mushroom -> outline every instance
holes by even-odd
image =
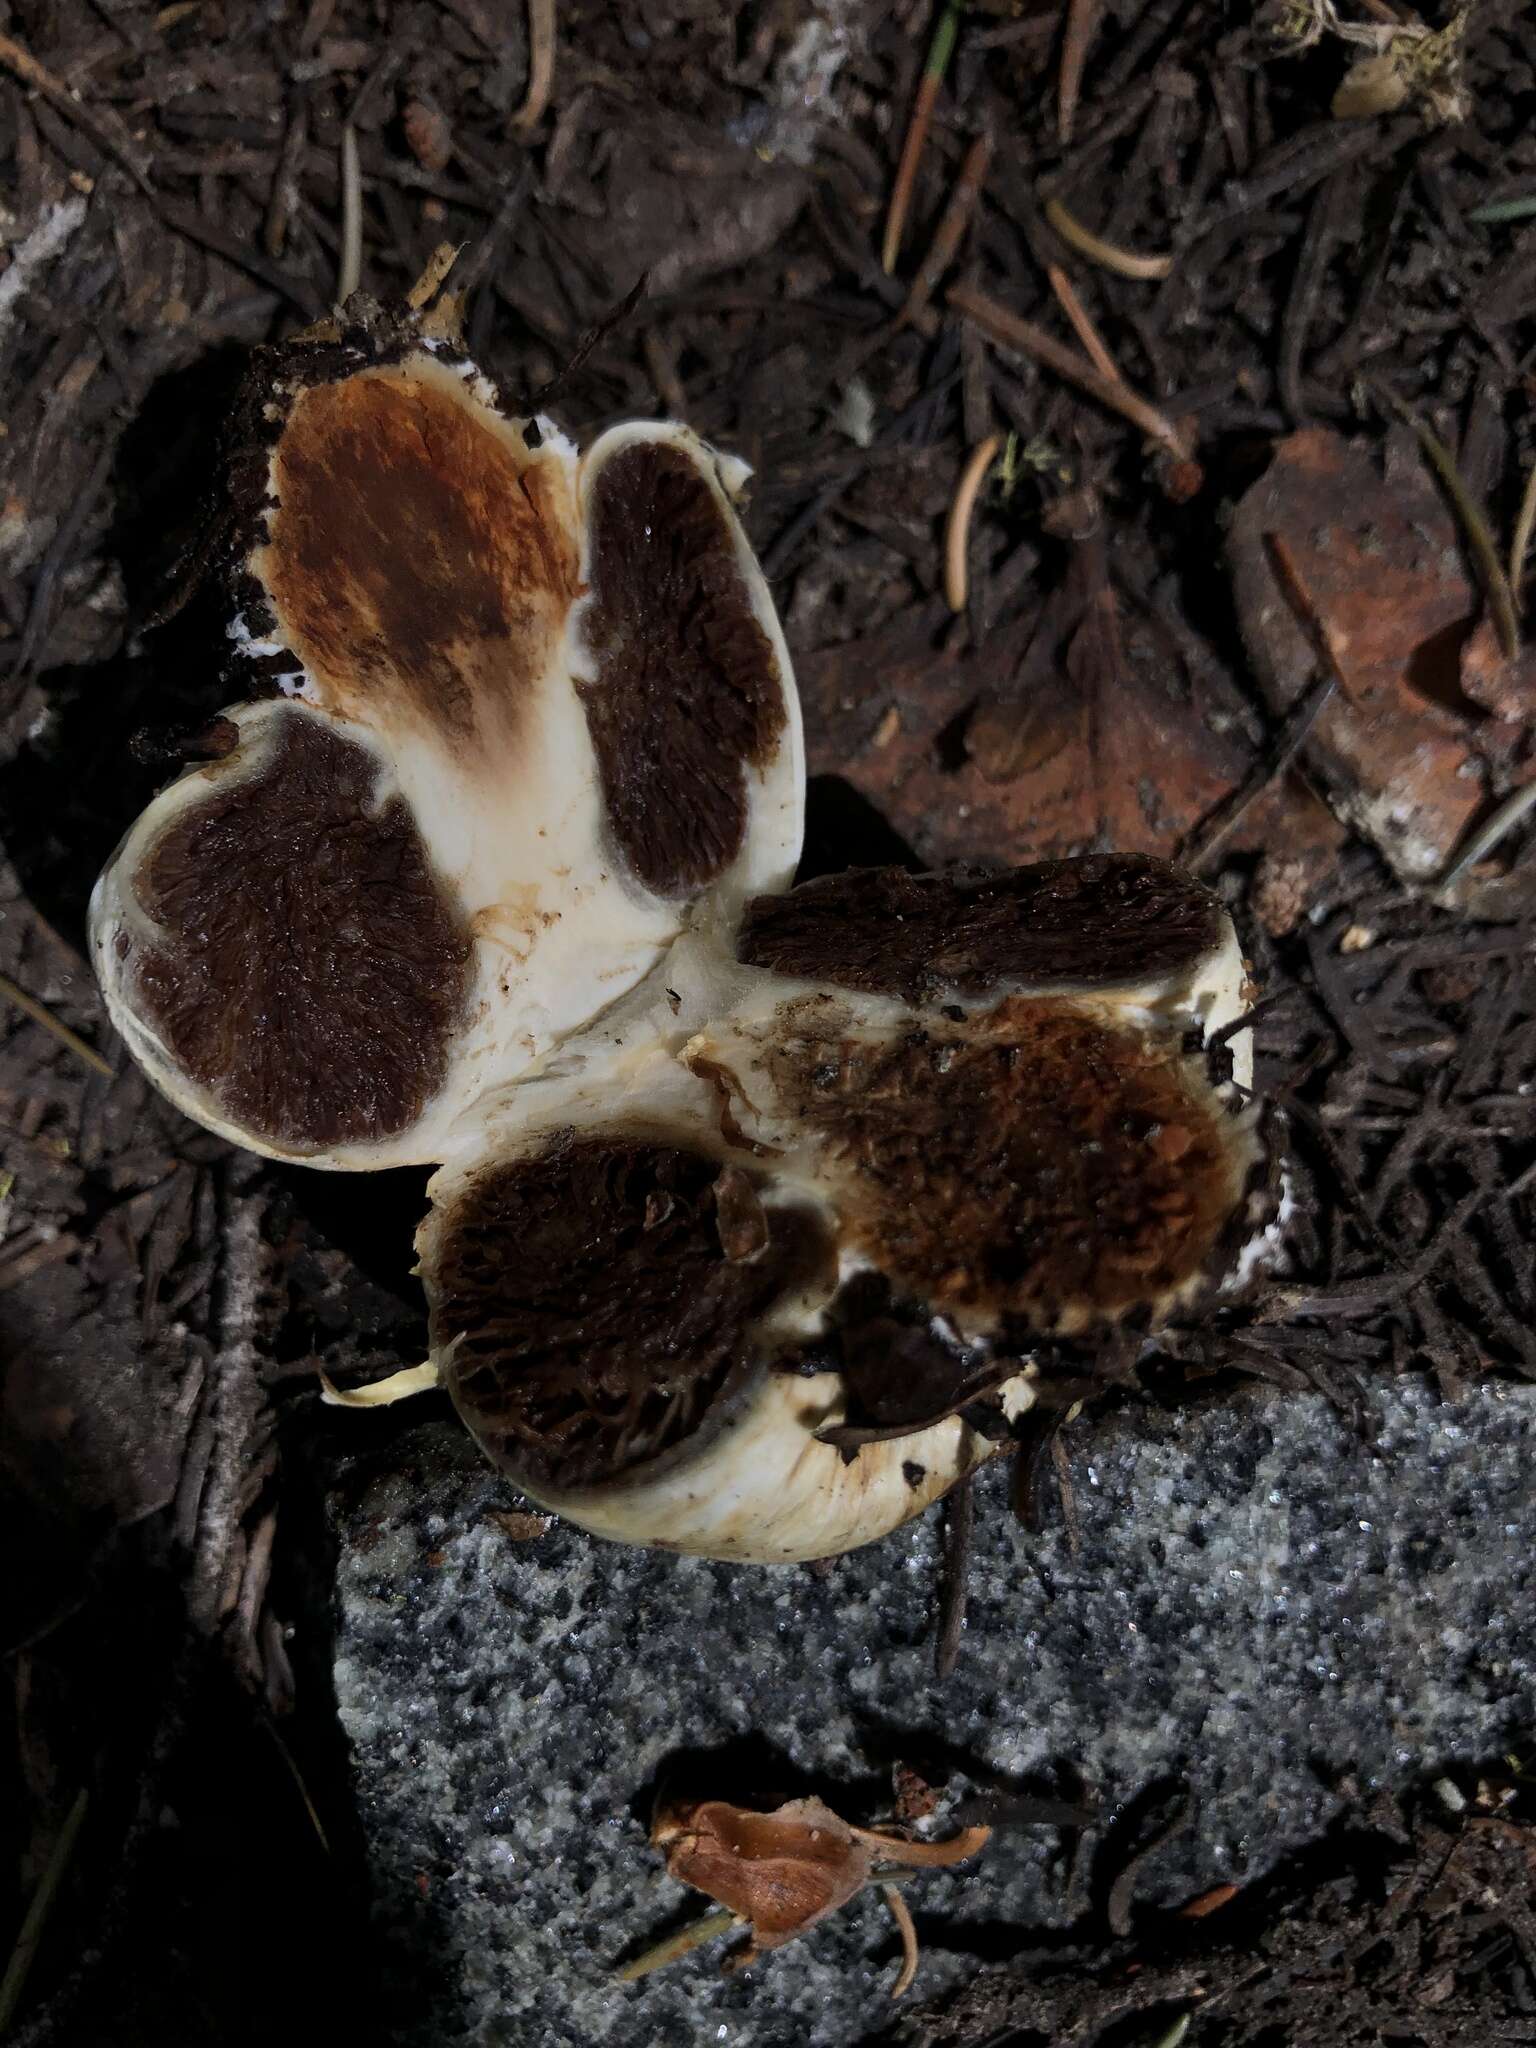
[[[1251,1094],[1242,953],[1218,899],[1162,861],[1103,855],[989,876],[860,871],[786,889],[799,851],[804,774],[797,707],[784,639],[734,510],[744,474],[675,424],[617,426],[581,456],[550,422],[506,415],[489,385],[424,318],[352,304],[344,326],[265,354],[253,374],[231,470],[236,663],[261,694],[226,713],[225,750],[161,792],[125,838],[92,899],[92,950],[113,1017],[146,1073],[194,1118],[259,1152],[337,1169],[436,1164],[417,1247],[430,1310],[431,1369],[483,1447],[531,1498],[612,1539],[776,1563],[833,1554],[883,1534],[927,1505],[1004,1443],[1063,1346],[1154,1327],[1247,1271],[1273,1211],[1267,1148]]]
[[[659,974],[547,1066],[485,1105],[478,1132],[434,1178],[418,1247],[430,1305],[433,1357],[461,1414],[486,1451],[534,1499],[604,1536],[716,1556],[785,1563],[836,1553],[883,1534],[937,1498],[1008,1439],[1054,1346],[1152,1326],[1216,1290],[1271,1219],[1268,1161],[1241,1031],[1246,972],[1229,919],[1209,891],[1147,856],[1100,856],[975,879],[859,871],[752,901],[736,934],[696,924],[674,946]]]
[[[327,1167],[373,1167],[442,1159],[445,1132],[487,1086],[532,1065],[650,970],[702,898],[728,913],[752,892],[787,882],[799,851],[804,783],[799,718],[782,632],[732,506],[745,474],[678,425],[619,426],[582,456],[546,421],[504,417],[490,385],[441,341],[384,316],[331,340],[302,340],[261,359],[242,409],[247,440],[232,464],[237,615],[230,633],[261,699],[229,710],[222,756],[192,769],[147,807],[100,879],[91,908],[94,957],[112,1018],[147,1073],[188,1115],[254,1150]]]

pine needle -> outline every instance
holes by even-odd
[[[895,270],[918,171],[937,96],[953,52],[959,25],[959,7],[954,0],[944,0],[918,89],[895,180],[882,249],[882,268],[888,276]]]
[[[946,530],[944,580],[946,599],[952,611],[958,614],[965,610],[968,596],[968,541],[973,512],[986,478],[1002,446],[1002,436],[995,433],[976,446],[962,471],[950,509]]]
[[[1043,210],[1046,218],[1063,240],[1102,267],[1125,278],[1142,281],[1158,281],[1169,276],[1173,268],[1173,257],[1169,255],[1144,255],[1105,241],[1090,231],[1071,214],[1060,199],[1053,197],[1046,201]]]
[[[0,2036],[9,2032],[55,1900],[73,1854],[88,1805],[88,1789],[80,1789],[57,1836],[18,1935],[3,1979],[0,1983]]]
[[[1137,394],[1124,381],[1105,377],[1096,367],[1038,327],[1016,315],[996,301],[968,285],[954,285],[947,294],[947,303],[998,343],[1032,357],[1138,426],[1148,437],[1180,460],[1188,460],[1190,448],[1168,417]]]
[[[0,971],[0,998],[9,1002],[50,1033],[79,1059],[93,1070],[110,1079],[113,1071],[107,1060],[74,1031],[6,974]]]
[[[1090,316],[1067,276],[1058,266],[1047,266],[1047,277],[1053,291],[1085,351],[1103,377],[1124,385],[1124,377],[1098,332]]]
[[[1514,596],[1485,516],[1460,475],[1450,451],[1428,425],[1391,391],[1383,389],[1381,394],[1387,404],[1414,432],[1426,461],[1441,482],[1464,531],[1471,556],[1491,612],[1501,648],[1506,657],[1512,659],[1520,652],[1520,633]]]
[[[688,1954],[708,1941],[742,1923],[739,1916],[729,1908],[722,1907],[695,1920],[662,1941],[645,1950],[641,1955],[614,1973],[614,1981],[627,1983],[636,1981]]]
[[[361,206],[361,171],[355,131],[349,122],[343,127],[340,146],[340,163],[342,202],[342,236],[338,268],[337,305],[342,307],[358,288],[361,274],[362,237]]]
[[[918,1941],[912,1915],[899,1889],[890,1882],[881,1885],[882,1895],[899,1931],[903,1949],[903,1962],[890,1994],[893,2001],[903,1996],[910,1988],[915,1979],[919,1961]]]
[[[528,87],[525,99],[513,122],[514,133],[525,139],[535,127],[549,104],[553,82],[556,41],[555,0],[527,0],[529,55]]]
[[[1437,885],[1440,890],[1450,889],[1474,867],[1489,856],[1506,836],[1536,805],[1536,777],[1501,801],[1482,826],[1475,829],[1462,850],[1445,870]]]
[[[1101,0],[1070,0],[1063,37],[1058,84],[1057,126],[1060,143],[1064,146],[1071,141],[1088,49],[1100,16]]]
[[[1526,480],[1512,540],[1508,578],[1513,598],[1518,605],[1525,576],[1526,562],[1533,530],[1536,526],[1536,458],[1533,458],[1532,465]]]

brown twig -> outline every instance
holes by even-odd
[[[957,284],[946,295],[948,304],[978,326],[992,341],[1030,356],[1128,420],[1153,441],[1184,462],[1193,454],[1189,441],[1162,412],[1135,393],[1124,381],[1110,378],[1040,328],[1018,316],[987,295],[967,285]]]
[[[41,94],[55,109],[125,168],[138,187],[147,195],[154,193],[145,165],[129,139],[118,132],[116,121],[93,111],[21,44],[8,35],[0,34],[0,64],[27,86]]]
[[[1173,268],[1173,257],[1169,255],[1143,255],[1108,242],[1097,236],[1076,220],[1059,198],[1053,197],[1046,201],[1043,210],[1046,218],[1063,240],[1102,267],[1128,279],[1143,281],[1159,281],[1169,277]]]
[[[318,294],[308,280],[263,257],[248,239],[226,232],[193,207],[156,197],[156,211],[163,222],[175,233],[211,251],[286,298],[310,321],[321,318],[324,311]]]
[[[78,1058],[95,1071],[110,1079],[113,1071],[106,1059],[36,998],[32,996],[7,974],[0,972],[0,998],[9,1002],[50,1033]]]
[[[1336,691],[1337,676],[1327,671],[1318,676],[1289,712],[1271,749],[1250,776],[1201,820],[1180,858],[1197,875],[1228,837],[1260,796],[1287,770]]]
[[[1081,1555],[1082,1540],[1069,1454],[1059,1430],[1053,1431],[1049,1439],[1049,1451],[1056,1477],[1069,1555],[1074,1561]]]
[[[555,0],[527,0],[529,51],[528,87],[524,102],[514,118],[513,127],[518,137],[526,137],[536,126],[549,104],[553,83],[556,41]]]
[[[301,93],[290,117],[272,177],[262,240],[267,255],[274,260],[280,260],[285,250],[289,226],[297,204],[299,172],[309,140],[308,101]]]
[[[654,328],[648,328],[642,336],[642,349],[653,386],[666,410],[667,417],[680,421],[685,420],[687,409],[686,396],[678,374],[675,357],[667,344]]]
[[[0,1985],[0,2033],[8,2033],[48,1919],[52,1906],[69,1864],[84,1820],[90,1795],[84,1787],[77,1794],[55,1840],[46,1865],[33,1896]]]
[[[940,1607],[940,1622],[935,1651],[935,1675],[942,1681],[952,1675],[958,1661],[966,1607],[971,1543],[974,1526],[973,1480],[968,1474],[951,1493],[947,1504]]]
[[[882,1895],[896,1925],[902,1942],[903,1962],[890,1994],[893,2001],[903,1996],[910,1988],[916,1977],[919,1959],[918,1941],[912,1916],[898,1887],[890,1882],[881,1885]]]
[[[971,453],[961,474],[950,509],[946,527],[944,581],[946,599],[952,611],[958,614],[965,610],[968,591],[968,573],[967,558],[969,530],[975,506],[986,478],[1001,446],[1002,437],[994,433],[981,442]]]
[[[1147,1861],[1189,1826],[1194,1816],[1194,1802],[1186,1795],[1179,1800],[1169,1819],[1155,1834],[1129,1856],[1110,1887],[1107,1903],[1107,1918],[1112,1933],[1120,1940],[1129,1937],[1132,1925],[1131,1911],[1137,1880]]]
[[[899,327],[916,323],[955,257],[987,175],[992,153],[992,141],[985,133],[975,138],[969,147],[947,205],[895,325]]]
[[[1099,373],[1107,379],[1123,385],[1125,380],[1082,302],[1064,271],[1054,265],[1048,265],[1047,275],[1051,288],[1083,347]]]
[[[1507,835],[1536,805],[1536,777],[1504,798],[1482,825],[1471,834],[1461,852],[1456,855],[1446,869],[1436,886],[1442,890],[1451,888],[1479,863],[1490,855]]]
[[[959,23],[959,9],[954,0],[944,0],[916,96],[895,179],[882,249],[882,270],[889,276],[895,269],[917,174],[939,91],[952,53]]]
[[[342,233],[338,267],[336,305],[343,306],[360,284],[362,251],[361,174],[355,130],[349,123],[343,127],[340,140],[340,177],[342,204]]]
[[[627,1983],[636,1981],[680,1958],[741,1922],[740,1916],[729,1908],[723,1907],[704,1915],[644,1951],[632,1961],[614,1973],[614,1981]]]
[[[1058,82],[1058,136],[1063,147],[1071,141],[1088,49],[1100,16],[1101,0],[1070,0],[1063,37]]]
[[[1290,550],[1278,533],[1267,537],[1278,579],[1316,655],[1321,672],[1292,706],[1262,763],[1241,785],[1213,808],[1192,834],[1182,857],[1193,873],[1197,873],[1229,835],[1259,796],[1285,772],[1304,744],[1315,723],[1345,679],[1320,614],[1304,584]]]
[[[1508,578],[1513,597],[1518,603],[1525,577],[1526,560],[1533,531],[1536,527],[1536,459],[1533,459],[1524,488],[1511,544]]]
[[[419,311],[434,297],[453,268],[460,251],[459,246],[450,241],[444,241],[435,246],[420,275],[407,294],[407,304],[412,310]]]
[[[0,1294],[23,1283],[45,1267],[73,1256],[82,1249],[81,1240],[70,1232],[62,1232],[54,1237],[36,1239],[26,1244],[0,1263]]]

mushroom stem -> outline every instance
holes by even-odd
[[[829,1372],[808,1377],[765,1370],[706,1454],[655,1474],[567,1489],[518,1468],[515,1481],[528,1498],[604,1538],[718,1558],[788,1565],[834,1556],[886,1534],[932,1503],[999,1449],[956,1416],[920,1432],[849,1458],[833,1446],[816,1441],[815,1430],[841,1409],[845,1396],[840,1376]],[[1007,1383],[1003,1394],[1010,1412],[1022,1413],[1034,1399],[1030,1382],[1022,1375]],[[909,1846],[880,1838],[882,1850],[902,1852]]]

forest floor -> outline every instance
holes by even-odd
[[[1287,1119],[1293,1210],[1283,1277],[1212,1326],[1171,1332],[1111,1403],[1250,1383],[1325,1393],[1348,1416],[1383,1375],[1418,1374],[1449,1398],[1485,1378],[1536,1379],[1536,821],[1519,799],[1532,774],[1536,621],[1521,601],[1536,449],[1536,18],[1524,0],[1420,16],[1385,0],[978,5],[961,13],[891,272],[880,262],[897,168],[938,16],[926,0],[573,1],[505,7],[493,0],[21,1],[0,20],[0,640],[0,1626],[0,1955],[50,1868],[58,1880],[18,2011],[28,2041],[239,2043],[357,2021],[369,1974],[364,1845],[332,1711],[325,1486],[336,1439],[315,1384],[419,1356],[423,1309],[402,1252],[421,1209],[420,1176],[325,1177],[252,1160],[191,1126],[149,1089],[108,1027],[83,951],[91,881],[166,767],[150,736],[195,727],[224,701],[217,592],[151,626],[202,520],[220,434],[249,349],[324,313],[353,254],[365,291],[399,296],[443,240],[461,243],[470,350],[509,394],[543,391],[578,438],[633,414],[674,414],[755,466],[748,522],[780,607],[801,683],[812,781],[807,870],[884,860],[1012,863],[1102,843],[1183,858],[1223,891],[1267,999],[1257,1022],[1260,1085]],[[1425,1813],[1359,1807],[1348,1853],[1284,1867],[1232,1909],[1130,1946],[1107,1930],[1037,1973],[983,1977],[919,2038],[1092,2048],[1141,2042],[1132,1976],[1174,2011],[1201,1941],[1227,1972],[1217,2043],[1536,2040],[1536,1931],[1518,1897],[1536,1854],[1518,1756]],[[356,146],[361,240],[348,249],[343,168]],[[966,469],[982,481],[966,530],[950,533]]]

